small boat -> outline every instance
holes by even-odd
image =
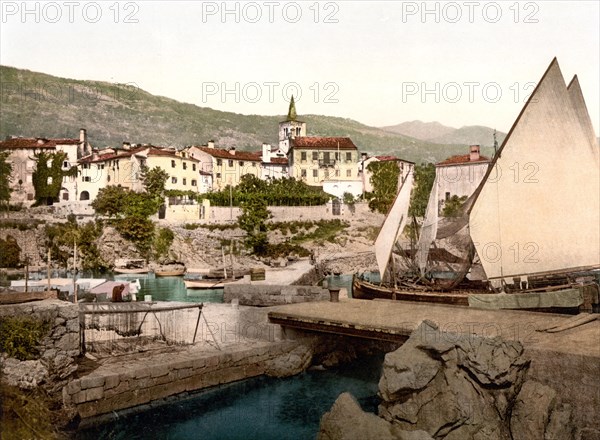
[[[147,267],[143,268],[132,268],[116,267],[112,270],[116,273],[123,274],[146,274],[150,271]]]
[[[57,299],[57,291],[53,289],[52,290],[32,291],[16,291],[12,290],[4,291],[0,293],[0,304],[18,304],[33,301],[38,301],[48,299]]]
[[[183,276],[186,272],[185,268],[181,268],[183,269],[167,270],[155,270],[155,273],[154,271],[156,277],[174,277]]]
[[[184,279],[184,283],[187,289],[224,289],[225,284],[231,283],[237,281],[236,279],[217,279],[219,280],[211,279]]]

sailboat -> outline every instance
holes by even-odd
[[[520,113],[491,163],[481,183],[463,205],[458,217],[438,218],[436,183],[432,192],[414,258],[414,265],[418,267],[419,291],[413,293],[417,300],[430,301],[433,294],[441,302],[491,308],[554,308],[577,309],[585,302],[598,304],[598,281],[600,277],[600,165],[598,144],[577,77],[567,86],[555,57]],[[461,300],[450,294],[457,287],[475,282],[488,287],[483,294],[464,294]],[[390,255],[378,251],[378,244],[388,221],[398,221],[388,214],[375,245],[380,274],[385,276]],[[372,286],[357,278],[353,287],[358,296],[372,294]],[[386,292],[388,298],[401,296],[397,286],[378,286]],[[392,238],[392,247],[398,235],[386,235]],[[444,252],[453,258],[439,258]]]

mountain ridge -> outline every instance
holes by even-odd
[[[263,142],[278,145],[278,124],[285,116],[246,115],[216,110],[155,95],[130,85],[88,80],[66,79],[38,72],[1,65],[0,69],[1,95],[2,103],[0,123],[0,139],[8,136],[43,137],[77,137],[79,128],[86,128],[91,142],[95,147],[116,146],[125,141],[177,147],[206,144],[207,140],[214,140],[218,147],[226,148],[234,146],[241,150],[259,150]],[[348,118],[305,114],[300,114],[299,118],[307,123],[308,136],[349,136],[361,151],[374,155],[391,154],[415,162],[436,162],[456,154],[466,154],[468,143],[457,144],[432,142],[366,125]]]

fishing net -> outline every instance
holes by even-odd
[[[182,345],[194,343],[203,304],[197,304],[186,306],[176,305],[155,307],[151,304],[135,303],[100,303],[88,305],[82,305],[80,316],[80,324],[82,328],[82,350],[101,356],[146,350],[152,346],[169,345]]]

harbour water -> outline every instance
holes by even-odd
[[[175,400],[156,408],[139,411],[129,411],[116,414],[116,420],[78,432],[75,439],[82,440],[168,439],[173,440],[201,439],[206,440],[291,440],[314,439],[318,433],[320,420],[323,414],[328,411],[340,393],[349,392],[355,397],[365,411],[376,412],[378,403],[377,392],[383,356],[368,357],[339,368],[325,371],[308,371],[299,375],[282,379],[260,377],[220,386]]]

